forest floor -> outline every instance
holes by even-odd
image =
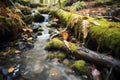
[[[95,15],[102,16],[109,12],[110,11],[115,10],[119,8],[120,8],[119,4],[120,6],[120,4],[116,2],[117,3],[112,4],[106,3],[98,3],[95,1],[86,1],[85,4],[86,4],[86,8],[81,9],[77,11],[74,12],[81,15],[88,15],[86,16],[90,15],[97,16]],[[70,6],[67,6],[63,9],[68,10],[70,9]],[[120,12],[119,15],[116,17],[120,18]]]

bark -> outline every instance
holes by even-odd
[[[79,59],[83,59],[96,65],[108,68],[112,68],[116,70],[116,71],[120,71],[120,60],[118,60],[110,56],[109,56],[95,52],[84,47],[79,47],[79,49],[75,52],[74,53],[75,58]],[[69,51],[69,50],[66,46],[65,48],[64,46],[63,51]]]

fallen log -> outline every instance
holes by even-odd
[[[80,47],[75,53],[75,55],[77,58],[81,58],[91,62],[95,64],[100,65],[104,67],[110,68],[113,67],[115,69],[120,71],[120,61],[112,57],[108,56],[104,54],[97,53],[91,50],[84,47]]]
[[[119,45],[120,41],[120,29],[119,27],[120,23],[116,22],[112,22],[108,21],[105,19],[101,18],[101,19],[89,17],[87,17],[88,19],[86,20],[90,22],[88,28],[89,26],[89,31],[88,35],[86,39],[87,43],[87,47],[91,48],[89,49],[97,50],[101,52],[106,52],[111,54],[118,58],[120,58],[120,46],[119,48],[120,44]],[[68,29],[69,29],[73,30],[71,32],[73,35],[74,36],[79,40],[83,40],[83,35],[81,33],[82,30],[81,25],[85,18],[85,16],[80,15],[64,11],[65,10],[57,9],[48,9],[50,10],[46,9],[40,9],[38,10],[42,13],[43,12],[50,13],[50,14],[58,17],[62,24],[66,25],[65,26],[69,25]],[[80,18],[77,23],[75,23],[72,27],[71,24],[73,24],[72,19],[76,18],[74,17],[78,17]],[[96,25],[96,23],[98,24],[100,25]]]
[[[105,67],[110,69],[111,68],[115,69],[116,71],[120,71],[120,60],[118,60],[110,56],[104,55],[106,54],[101,54],[91,50],[84,47],[80,47],[77,49],[78,50],[74,52],[74,54],[75,58],[79,59],[83,59],[87,61],[100,66]],[[61,49],[63,49],[63,51],[68,51],[70,50],[66,47],[65,47]]]
[[[61,50],[65,52],[68,52],[65,54],[67,54],[68,56],[72,54],[68,54],[67,53],[71,53],[72,53],[75,58],[78,59],[82,59],[92,63],[99,66],[105,67],[111,69],[111,68],[115,70],[120,72],[120,60],[118,60],[112,57],[108,56],[104,54],[101,54],[86,48],[83,46],[78,48],[74,51],[71,51],[64,42],[65,41],[61,41],[65,44],[60,45],[63,46],[59,48],[60,44],[59,46],[52,46],[54,45],[54,41],[50,41],[49,48],[48,50],[52,49],[53,50]]]

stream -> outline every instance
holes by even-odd
[[[42,35],[38,36],[37,37],[37,38],[34,44],[34,48],[31,49],[23,52],[22,54],[15,54],[15,56],[13,57],[8,58],[8,61],[7,59],[5,66],[3,63],[2,67],[0,64],[0,80],[86,80],[87,79],[82,79],[82,77],[75,74],[76,73],[69,68],[71,67],[66,66],[61,63],[60,63],[56,60],[50,61],[49,62],[46,58],[48,51],[45,50],[45,45],[48,40],[50,36],[49,32],[49,28],[45,25],[48,24],[49,19],[49,15],[47,14],[40,14],[43,15],[45,18],[44,22],[38,23],[33,23],[33,27],[36,27],[41,26],[42,30],[43,28]],[[10,65],[11,64],[15,66],[13,67],[15,67],[13,72],[11,73],[9,73],[8,65]],[[1,79],[1,74],[5,78]],[[4,59],[2,62],[4,63]]]
[[[68,74],[64,71],[67,69],[68,69],[68,68],[64,66],[64,65],[54,61],[48,62],[46,59],[46,55],[48,52],[44,50],[45,46],[46,43],[49,38],[50,34],[49,33],[49,28],[46,27],[47,22],[48,24],[49,19],[49,15],[45,14],[41,14],[45,17],[45,21],[41,23],[33,23],[37,26],[41,26],[43,30],[42,35],[37,37],[37,40],[34,45],[34,48],[26,52],[22,55],[23,59],[22,57],[22,68],[21,72],[22,76],[26,78],[26,79],[33,80],[82,80],[81,78],[76,76],[73,74]]]

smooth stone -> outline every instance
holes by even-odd
[[[73,74],[75,72],[73,71],[69,68],[68,68],[63,71],[68,74]]]
[[[22,50],[23,49],[26,47],[23,42],[18,42],[17,45],[18,49]]]
[[[49,76],[50,80],[61,80],[62,78],[61,72],[57,69],[55,68],[51,68],[49,71]]]
[[[70,61],[68,59],[64,59],[63,64],[67,66],[71,65],[70,64]]]

